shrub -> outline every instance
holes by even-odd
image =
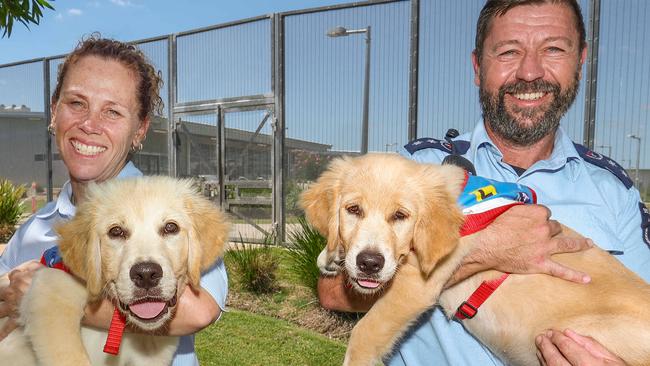
[[[25,186],[14,186],[9,180],[3,179],[0,182],[0,242],[6,242],[13,234],[15,225],[18,223],[22,212],[22,204],[21,199],[25,192]]]
[[[240,243],[231,248],[226,252],[225,259],[229,263],[230,271],[234,278],[244,289],[257,294],[270,293],[278,289],[276,274],[278,266],[278,261],[275,257],[269,244],[272,239],[268,238],[264,245],[254,246],[250,244],[246,245],[240,237]]]
[[[319,254],[326,246],[326,239],[314,228],[310,225],[304,217],[298,218],[299,228],[288,233],[290,245],[288,246],[289,260],[290,264],[288,269],[292,275],[297,281],[312,290],[315,295],[317,294],[317,284],[320,273],[316,262]]]

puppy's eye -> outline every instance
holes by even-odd
[[[408,218],[408,214],[402,211],[397,210],[393,215],[393,220],[398,221],[404,220]]]
[[[351,214],[353,215],[360,216],[362,215],[362,211],[360,207],[357,205],[353,205],[346,207],[346,211]]]
[[[109,237],[115,239],[124,239],[126,238],[128,234],[126,230],[119,226],[114,226],[109,229],[108,234]]]
[[[179,229],[178,225],[174,222],[167,222],[162,229],[162,234],[165,235],[175,234],[178,233]]]

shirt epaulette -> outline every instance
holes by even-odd
[[[590,150],[586,147],[577,143],[573,143],[577,152],[584,160],[598,167],[606,170],[610,172],[623,183],[626,188],[629,189],[633,186],[633,181],[628,175],[623,167],[613,160],[611,158]]]
[[[470,141],[460,140],[455,140],[449,141],[432,138],[420,138],[410,142],[403,147],[411,154],[423,149],[431,148],[436,149],[448,154],[452,154],[453,153],[461,155],[466,153],[469,149],[470,145]]]

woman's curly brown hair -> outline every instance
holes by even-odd
[[[87,38],[81,40],[73,52],[67,55],[64,62],[59,67],[56,86],[51,102],[56,103],[59,99],[62,85],[70,66],[74,64],[80,59],[87,56],[96,56],[105,59],[118,61],[139,76],[137,89],[139,106],[138,119],[143,120],[147,117],[152,117],[154,112],[161,116],[164,104],[159,94],[162,83],[161,73],[154,68],[143,52],[138,49],[134,45],[111,39],[103,38],[98,33],[93,33]]]

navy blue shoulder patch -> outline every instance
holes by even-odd
[[[454,153],[460,155],[465,154],[469,149],[470,145],[469,141],[459,140],[449,141],[432,138],[420,138],[410,142],[403,147],[411,154],[424,149],[431,148],[439,150],[447,154],[451,154]]]
[[[633,181],[628,175],[623,167],[613,160],[611,158],[590,150],[586,147],[577,143],[574,143],[575,148],[581,157],[586,161],[600,168],[607,170],[617,177],[625,186],[628,189],[633,186]]]
[[[639,202],[639,206],[642,220],[641,221],[642,236],[645,243],[650,247],[650,211],[643,202]]]

